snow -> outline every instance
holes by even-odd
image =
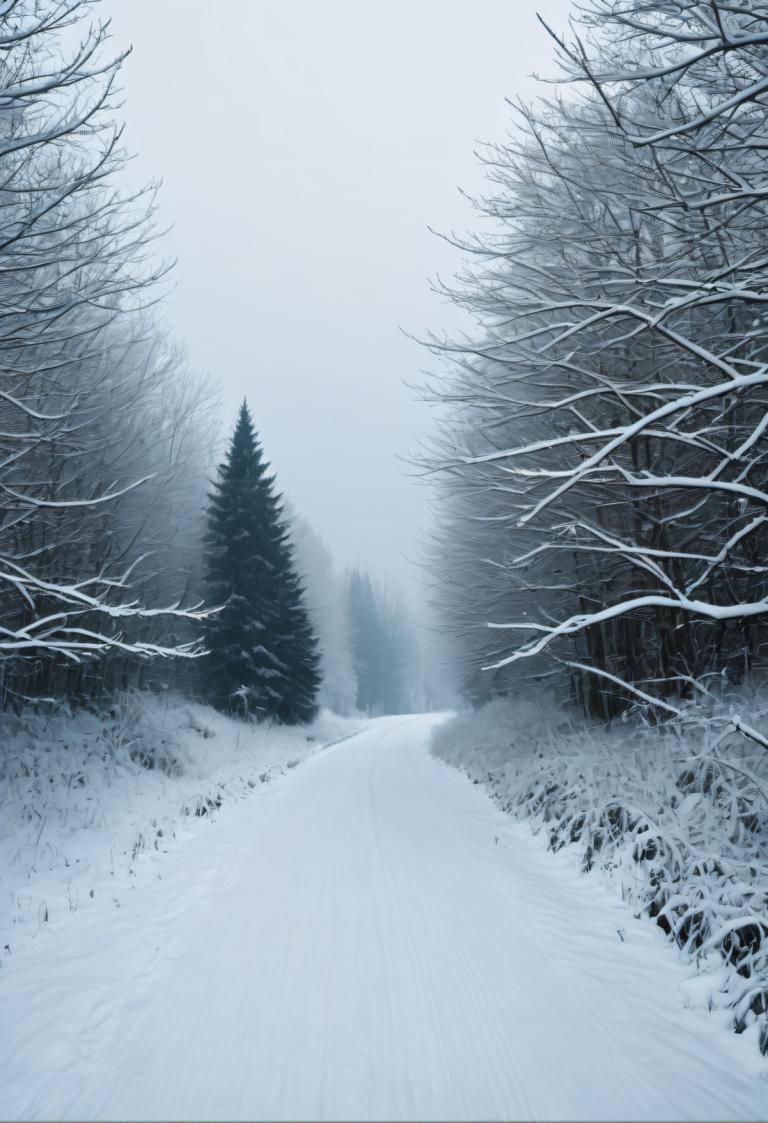
[[[476,711],[462,714],[434,730],[433,752],[486,788],[502,809],[541,833],[551,851],[570,850],[574,865],[599,877],[638,915],[655,920],[677,945],[669,953],[684,958],[704,981],[690,990],[707,1010],[717,1007],[729,1012],[731,1026],[766,1053],[765,993],[768,982],[767,914],[768,868],[765,849],[767,764],[763,734],[754,729],[760,748],[735,733],[744,723],[731,711],[731,735],[720,732],[723,702],[709,695],[710,708],[704,720],[687,727],[671,723],[663,730],[629,721],[607,726],[581,721],[575,725],[552,698],[541,692],[534,699],[500,699]],[[765,715],[758,691],[743,687],[728,699],[729,708],[739,702],[764,726]]]
[[[768,1107],[766,1061],[727,1030],[727,1013],[690,1007],[703,980],[666,946],[660,929],[634,918],[607,884],[577,875],[572,853],[547,854],[542,839],[498,810],[483,789],[429,754],[430,736],[440,717],[380,718],[241,799],[224,803],[213,822],[188,833],[119,904],[100,892],[88,908],[58,912],[4,964],[0,976],[0,1116],[21,1118],[232,1119],[766,1118]]]
[[[356,730],[361,722],[325,713],[310,727],[247,726],[230,720],[210,708],[173,696],[136,694],[117,699],[111,715],[57,710],[51,716],[26,710],[21,718],[3,713],[0,752],[0,972],[40,925],[91,906],[101,896],[119,904],[141,883],[158,875],[164,855],[192,833],[203,830],[220,805],[243,798],[324,744]]]

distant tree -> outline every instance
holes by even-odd
[[[380,643],[382,653],[380,679],[378,685],[378,709],[383,713],[408,713],[414,709],[412,694],[413,681],[417,674],[414,638],[407,610],[401,598],[394,588],[380,587],[374,590],[381,637]]]
[[[353,660],[358,687],[357,692],[357,709],[369,714],[376,712],[379,706],[381,684],[384,674],[385,650],[385,640],[378,612],[372,584],[367,572],[355,569],[350,573],[348,588]]]
[[[414,679],[418,676],[416,647],[408,615],[399,596],[394,590],[373,583],[367,572],[356,569],[350,573],[348,581],[349,611],[351,626],[353,661],[358,684],[357,708],[369,714],[386,714],[410,712],[414,709]]]
[[[348,714],[356,708],[357,684],[353,663],[347,584],[343,576],[335,569],[331,553],[307,521],[286,507],[295,554],[296,567],[306,590],[306,601],[312,624],[320,642],[322,682],[319,698],[321,704],[340,714]]]
[[[294,566],[287,528],[268,464],[263,457],[245,401],[241,407],[230,447],[210,497],[206,549],[208,597],[222,610],[209,621],[206,635],[209,653],[204,670],[204,693],[218,709],[292,724],[312,719],[316,711],[316,698],[320,681],[318,645],[304,603],[304,592]]]

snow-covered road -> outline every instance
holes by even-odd
[[[542,842],[501,814],[478,787],[428,755],[432,717],[374,721],[362,734],[323,752],[202,828],[165,860],[163,879],[140,886],[118,908],[105,901],[46,927],[0,973],[0,1117],[159,1119],[768,1118],[768,1085],[757,1049],[724,1030],[724,1016],[683,1009],[690,971],[665,945],[660,930],[633,917],[596,879],[575,876],[567,857],[547,855]]]

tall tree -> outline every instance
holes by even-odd
[[[297,569],[306,590],[306,603],[314,629],[319,639],[322,655],[321,661],[322,683],[319,698],[322,705],[340,714],[348,714],[356,708],[357,683],[353,665],[347,581],[335,568],[331,554],[323,542],[306,520],[286,508],[289,519]]]
[[[168,656],[195,655],[198,612],[180,609],[183,590],[177,557],[167,565],[168,581],[148,597],[151,575],[142,558],[153,550],[145,533],[147,515],[153,508],[167,544],[174,536],[176,509],[155,468],[173,473],[178,459],[170,434],[175,421],[160,406],[176,397],[176,368],[164,360],[160,334],[143,309],[156,298],[168,265],[152,259],[154,190],[127,193],[119,188],[125,158],[113,95],[124,56],[108,56],[109,20],[94,20],[94,6],[86,0],[8,0],[0,5],[0,279],[3,307],[0,332],[0,702],[77,683],[74,693],[83,693],[110,659],[114,670]],[[169,423],[168,430],[146,423],[152,419]],[[143,486],[154,476],[154,495]]]
[[[408,713],[414,709],[412,698],[416,678],[414,634],[408,614],[396,587],[380,585],[374,592],[381,635],[382,664],[379,685],[379,708],[382,713]]]
[[[310,720],[314,716],[320,679],[317,644],[304,603],[304,591],[295,570],[288,531],[268,463],[264,459],[246,402],[241,407],[226,460],[222,464],[210,498],[207,537],[207,582],[210,601],[222,608],[208,623],[207,634],[208,658],[205,662],[204,691],[211,703],[220,709],[288,723]]]
[[[357,708],[365,713],[371,714],[378,709],[381,681],[384,673],[385,643],[370,577],[366,572],[354,568],[349,577],[349,611],[351,627],[353,660],[357,681]]]
[[[453,285],[453,298],[477,318],[473,337],[433,347],[448,363],[437,396],[452,409],[431,463],[442,471],[443,518],[435,552],[440,607],[460,649],[462,686],[473,699],[523,686],[532,676],[553,675],[596,715],[611,716],[633,700],[676,714],[676,696],[699,691],[698,680],[720,674],[740,678],[762,657],[768,620],[766,402],[766,229],[765,158],[768,106],[763,89],[767,35],[764,7],[668,0],[592,0],[580,10],[594,36],[560,44],[568,80],[583,84],[583,94],[523,108],[513,139],[486,150],[489,188],[478,207],[492,221],[485,234],[464,244],[471,263]]]
[[[412,711],[416,675],[414,635],[404,606],[396,590],[373,582],[367,572],[354,569],[348,577],[348,594],[353,658],[358,687],[356,708],[369,714],[390,714]]]

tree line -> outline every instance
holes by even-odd
[[[765,663],[767,584],[768,274],[765,152],[768,147],[768,5],[758,0],[735,4],[719,0],[586,0],[566,38],[550,29],[562,84],[533,105],[517,105],[511,137],[482,150],[488,190],[474,204],[486,221],[480,233],[455,241],[467,265],[443,291],[473,318],[475,329],[460,339],[433,337],[427,342],[440,361],[426,392],[443,405],[445,420],[425,464],[438,478],[441,513],[432,549],[437,601],[461,690],[475,702],[545,680],[595,716],[608,718],[636,704],[653,714],[678,713],[681,700],[704,693],[715,679],[741,680]]]
[[[169,268],[152,253],[156,204],[153,188],[127,195],[116,186],[125,158],[112,104],[123,56],[103,61],[108,25],[88,22],[89,5],[72,0],[35,3],[7,0],[0,12],[0,446],[0,642],[3,699],[89,693],[125,684],[129,655],[140,665],[195,658],[202,616],[192,592],[198,580],[198,504],[205,487],[210,387],[192,374],[151,313]]]

